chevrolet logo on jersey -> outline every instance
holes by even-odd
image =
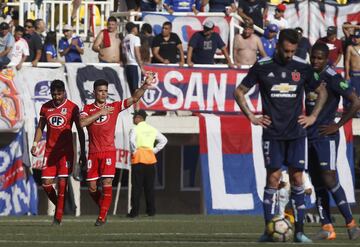
[[[291,85],[288,83],[281,83],[277,85],[273,85],[271,89],[271,97],[274,98],[294,98],[296,97],[296,93],[292,93],[296,91],[297,87],[297,85]]]
[[[66,120],[63,116],[59,115],[53,115],[48,118],[48,123],[53,127],[57,128],[61,128],[66,124]]]

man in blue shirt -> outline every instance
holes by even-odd
[[[222,52],[226,59],[229,66],[232,67],[234,66],[228,54],[225,44],[218,33],[214,32],[215,24],[211,21],[206,21],[203,28],[205,28],[201,31],[194,33],[190,40],[188,45],[187,58],[187,62],[190,67],[196,64],[215,64],[214,57],[215,53],[217,49],[221,49]]]
[[[84,54],[84,46],[83,42],[80,37],[74,35],[72,27],[69,25],[65,25],[63,29],[64,36],[63,38],[59,40],[59,50],[60,56],[65,56],[65,60],[67,63],[70,62],[82,62],[81,55]]]
[[[338,180],[336,164],[337,151],[339,143],[339,128],[352,118],[356,112],[360,109],[360,100],[358,96],[341,75],[328,65],[329,47],[323,43],[316,43],[312,48],[310,59],[313,68],[319,81],[325,84],[327,91],[327,100],[317,119],[313,125],[307,128],[309,167],[309,171],[316,194],[316,203],[322,224],[322,228],[318,235],[318,239],[334,240],[336,235],[330,215],[329,191],[338,207],[338,208],[345,220],[349,238],[353,240],[360,237],[360,230],[357,226],[353,217],[344,191]],[[306,98],[305,102],[306,108],[306,114],[312,114],[318,94],[311,89],[305,86]],[[350,105],[344,113],[339,121],[335,123],[335,116],[341,96],[349,101]]]
[[[15,40],[13,36],[10,31],[10,27],[8,23],[4,22],[3,21],[0,25],[0,69],[8,64],[9,64],[10,60],[8,57],[8,55],[10,52],[15,43]]]
[[[278,45],[274,58],[267,57],[258,61],[249,71],[247,75],[236,89],[234,95],[237,103],[243,112],[252,123],[263,127],[263,150],[265,166],[267,173],[263,199],[264,216],[266,225],[274,216],[276,203],[274,199],[277,194],[283,165],[287,166],[291,184],[291,200],[294,204],[295,226],[294,242],[308,243],[312,242],[304,233],[303,225],[305,210],[303,179],[303,172],[306,168],[306,128],[314,123],[326,99],[326,90],[314,78],[312,68],[304,61],[294,57],[299,37],[294,29],[285,29],[280,32]],[[257,83],[261,94],[263,113],[262,117],[256,117],[250,110],[246,102],[245,94]],[[315,107],[310,116],[302,115],[302,107],[305,84],[319,94]],[[271,241],[270,237],[265,233],[259,238],[261,242]]]
[[[269,24],[265,30],[264,34],[261,38],[262,43],[265,51],[268,57],[273,57],[274,54],[276,49],[277,39],[276,37],[279,30],[278,31],[278,26],[274,24]]]

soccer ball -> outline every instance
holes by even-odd
[[[279,215],[277,215],[268,223],[266,229],[267,233],[271,238],[274,242],[286,242],[291,240],[293,236],[293,229],[291,224],[288,220],[283,217]]]

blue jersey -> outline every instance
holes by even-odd
[[[263,129],[263,139],[290,140],[306,136],[306,131],[298,122],[298,118],[302,113],[302,107],[305,83],[314,90],[320,84],[314,78],[314,74],[312,68],[303,60],[296,57],[291,61],[286,64],[283,64],[275,58],[271,58],[267,57],[258,61],[249,71],[247,75],[242,82],[245,87],[250,88],[258,83],[262,100],[263,114],[269,116],[272,122],[271,125]]]
[[[347,97],[352,93],[352,89],[349,85],[343,78],[340,74],[339,74],[332,68],[329,66],[319,74],[317,74],[318,80],[323,83],[325,83],[328,95],[327,100],[316,121],[313,125],[307,128],[307,135],[309,140],[312,140],[322,138],[319,134],[319,126],[324,125],[335,123],[335,116],[338,106],[340,100],[340,96]],[[311,114],[315,105],[317,97],[316,93],[313,89],[306,87],[305,90],[306,94],[306,98],[305,102],[307,115]],[[338,132],[334,134],[334,135],[338,135]]]
[[[195,5],[196,9],[199,10],[200,10],[201,5],[199,0],[165,0],[164,3],[168,5],[176,12],[192,12],[192,6]]]

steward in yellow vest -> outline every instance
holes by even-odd
[[[157,160],[155,155],[162,149],[163,149],[167,142],[167,138],[156,129],[145,122],[147,115],[144,110],[134,111],[133,121],[135,125],[131,130],[129,134],[130,141],[131,159],[132,166],[131,169],[131,181],[132,185],[131,198],[131,212],[126,216],[133,218],[137,217],[139,213],[140,199],[141,193],[144,188],[144,192],[146,201],[146,212],[148,216],[155,216],[155,189],[154,191],[155,183],[155,167]]]

